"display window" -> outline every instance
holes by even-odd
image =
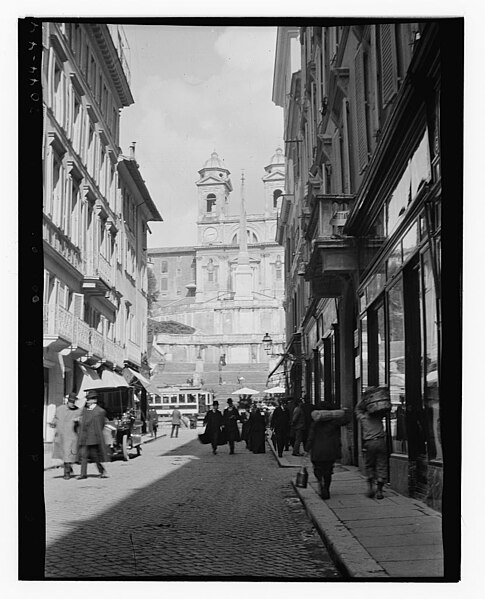
[[[428,456],[430,460],[442,461],[443,458],[441,440],[440,422],[438,362],[439,356],[438,328],[437,324],[438,320],[436,296],[431,259],[431,254],[428,249],[423,255],[422,260],[423,315],[424,363],[424,407],[426,415],[428,450]]]
[[[405,393],[405,333],[403,291],[403,281],[400,277],[395,284],[391,287],[387,294],[389,341],[389,384],[391,403],[390,426],[390,433],[393,453],[407,453],[407,439]]]

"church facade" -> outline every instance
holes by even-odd
[[[230,172],[215,151],[199,171],[199,179],[196,184],[198,202],[197,243],[195,247],[156,248],[148,251],[152,271],[155,276],[159,293],[157,308],[154,317],[158,322],[153,340],[157,356],[161,356],[151,380],[160,391],[165,387],[191,385],[210,391],[219,399],[245,385],[260,392],[266,388],[267,377],[284,345],[284,249],[275,241],[278,210],[284,193],[285,167],[283,152],[278,148],[267,166],[263,177],[262,210],[260,214],[246,214],[244,184],[244,174],[241,178],[239,197],[235,201]],[[273,338],[274,356],[267,356],[261,340],[266,332]],[[240,205],[239,215],[230,214],[234,201]]]

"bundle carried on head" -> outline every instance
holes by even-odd
[[[363,399],[366,410],[369,414],[379,414],[389,412],[391,409],[391,405],[389,388],[383,386],[379,387],[375,386],[376,387],[369,387],[363,394]]]
[[[345,411],[342,409],[332,409],[333,405],[329,402],[324,401],[319,403],[316,410],[312,411],[311,416],[314,421],[319,421],[332,420],[337,418],[341,418],[345,415]]]

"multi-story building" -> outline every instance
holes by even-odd
[[[53,434],[47,424],[66,394],[74,390],[82,400],[84,387],[94,384],[111,388],[129,386],[122,373],[128,368],[139,371],[143,354],[146,350],[147,292],[147,222],[161,217],[142,179],[132,146],[129,157],[122,155],[119,145],[120,110],[134,102],[130,89],[126,42],[120,27],[83,23],[47,23],[43,24],[42,80],[44,109],[43,160],[44,326],[44,438],[49,442]]]
[[[263,209],[260,214],[246,214],[244,192],[244,175],[241,181],[240,214],[231,214],[230,195],[233,189],[229,171],[215,151],[199,171],[197,186],[198,215],[197,226],[198,244],[194,247],[157,248],[149,250],[150,263],[158,283],[159,299],[155,315],[158,321],[153,343],[165,358],[153,380],[156,386],[193,384],[221,396],[229,394],[240,387],[248,386],[260,392],[266,388],[268,370],[277,358],[266,355],[262,341],[265,332],[272,335],[275,350],[282,350],[284,338],[283,280],[284,254],[275,240],[277,216],[284,189],[285,169],[283,151],[278,148],[267,166],[263,178]]]
[[[368,386],[386,386],[390,391],[392,410],[386,424],[390,452],[389,469],[390,484],[400,492],[426,500],[431,505],[440,509],[443,474],[443,455],[440,430],[441,280],[440,61],[440,23],[364,23],[340,26],[278,28],[273,101],[285,109],[286,189],[278,222],[277,239],[285,248],[286,353],[299,357],[290,365],[293,392],[303,392],[315,402],[324,399],[352,409]],[[360,429],[355,422],[342,431],[343,462],[361,463]]]

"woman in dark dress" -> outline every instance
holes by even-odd
[[[249,419],[249,431],[248,448],[254,453],[265,453],[265,432],[266,428],[265,417],[257,406],[253,406]]]

